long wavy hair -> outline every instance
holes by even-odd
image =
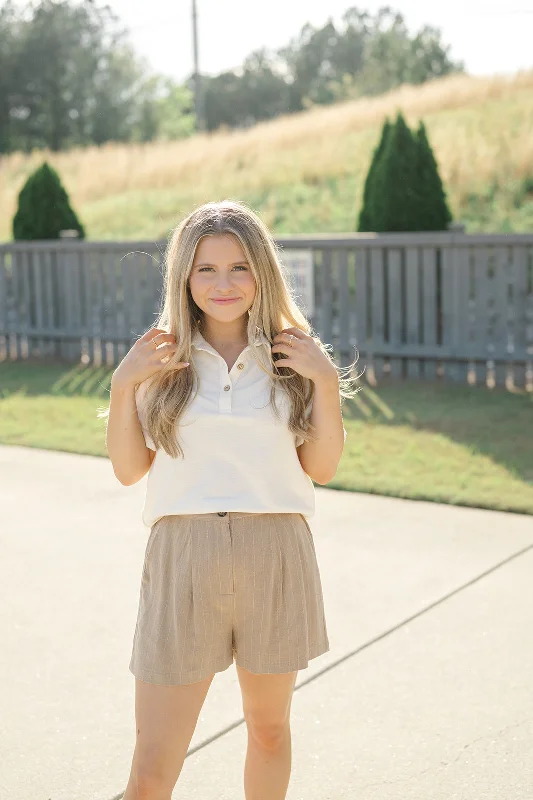
[[[164,290],[161,310],[153,326],[175,335],[177,349],[160,370],[148,379],[143,408],[146,428],[157,447],[164,449],[170,457],[184,456],[178,437],[179,420],[191,397],[196,382],[192,352],[192,339],[197,326],[202,323],[203,313],[193,299],[188,283],[198,243],[203,237],[211,235],[232,235],[238,239],[249,263],[256,282],[256,294],[248,315],[248,341],[253,342],[259,327],[270,342],[285,328],[294,326],[311,336],[339,372],[330,355],[331,346],[322,343],[293,299],[280,251],[267,227],[252,209],[242,202],[225,200],[220,202],[208,202],[196,208],[173,230],[166,249],[164,261]],[[279,420],[279,410],[276,404],[277,384],[281,384],[290,400],[289,429],[306,440],[316,441],[316,436],[306,414],[314,396],[314,383],[288,367],[283,367],[284,353],[270,353],[270,369],[266,368],[255,346],[250,350],[258,366],[271,377],[270,402],[274,413]],[[342,379],[339,374],[339,389],[341,397],[351,397],[360,390],[349,388],[360,376]],[[176,363],[190,361],[190,368],[176,369]],[[345,369],[351,370],[358,357]]]

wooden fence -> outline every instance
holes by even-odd
[[[310,321],[323,341],[332,345],[335,361],[345,367],[358,353],[371,381],[392,377],[441,379],[533,389],[533,235],[470,235],[459,233],[430,233],[426,234],[358,234],[279,237],[277,241],[285,251],[310,249],[313,265],[314,311]],[[51,358],[84,363],[116,365],[141,333],[154,323],[161,301],[164,242],[85,242],[63,241],[0,244],[0,359]]]

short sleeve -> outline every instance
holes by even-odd
[[[148,379],[142,382],[135,390],[135,399],[137,412],[147,447],[155,451],[157,450],[155,443],[148,433],[146,426],[146,420],[144,407],[144,403],[148,386]]]

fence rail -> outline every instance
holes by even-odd
[[[278,237],[282,252],[309,249],[313,264],[314,313],[310,320],[321,339],[331,345],[337,362],[343,366],[352,362],[357,350],[371,380],[380,381],[386,376],[464,381],[533,389],[533,234],[472,235],[446,232],[418,234],[351,234]],[[152,325],[161,304],[164,242],[82,242],[65,240],[45,242],[17,242],[0,245],[0,359],[51,358],[84,363],[116,365],[142,331]]]

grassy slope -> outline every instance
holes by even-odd
[[[412,382],[384,383],[378,388],[366,387],[355,399],[343,402],[343,414],[348,436],[336,478],[327,486],[341,490],[359,491],[514,511],[533,514],[533,427],[531,423],[533,396],[525,393],[510,393],[503,389]],[[111,368],[103,367],[2,363],[0,369],[0,442],[105,456],[105,421],[96,417],[97,410],[108,405]]]
[[[112,144],[60,153],[36,152],[28,156],[18,153],[4,159],[0,176],[0,206],[5,213],[0,216],[0,240],[10,239],[17,194],[28,174],[46,158],[57,168],[92,239],[164,239],[172,227],[198,203],[229,197],[244,200],[255,208],[275,233],[340,232],[353,231],[364,179],[385,114],[393,115],[401,107],[411,125],[423,117],[445,182],[454,216],[467,223],[468,231],[526,231],[533,227],[533,71],[510,78],[481,78],[454,76],[417,87],[404,87],[381,97],[360,99],[275,120],[250,129],[195,136],[185,141],[129,145]]]

